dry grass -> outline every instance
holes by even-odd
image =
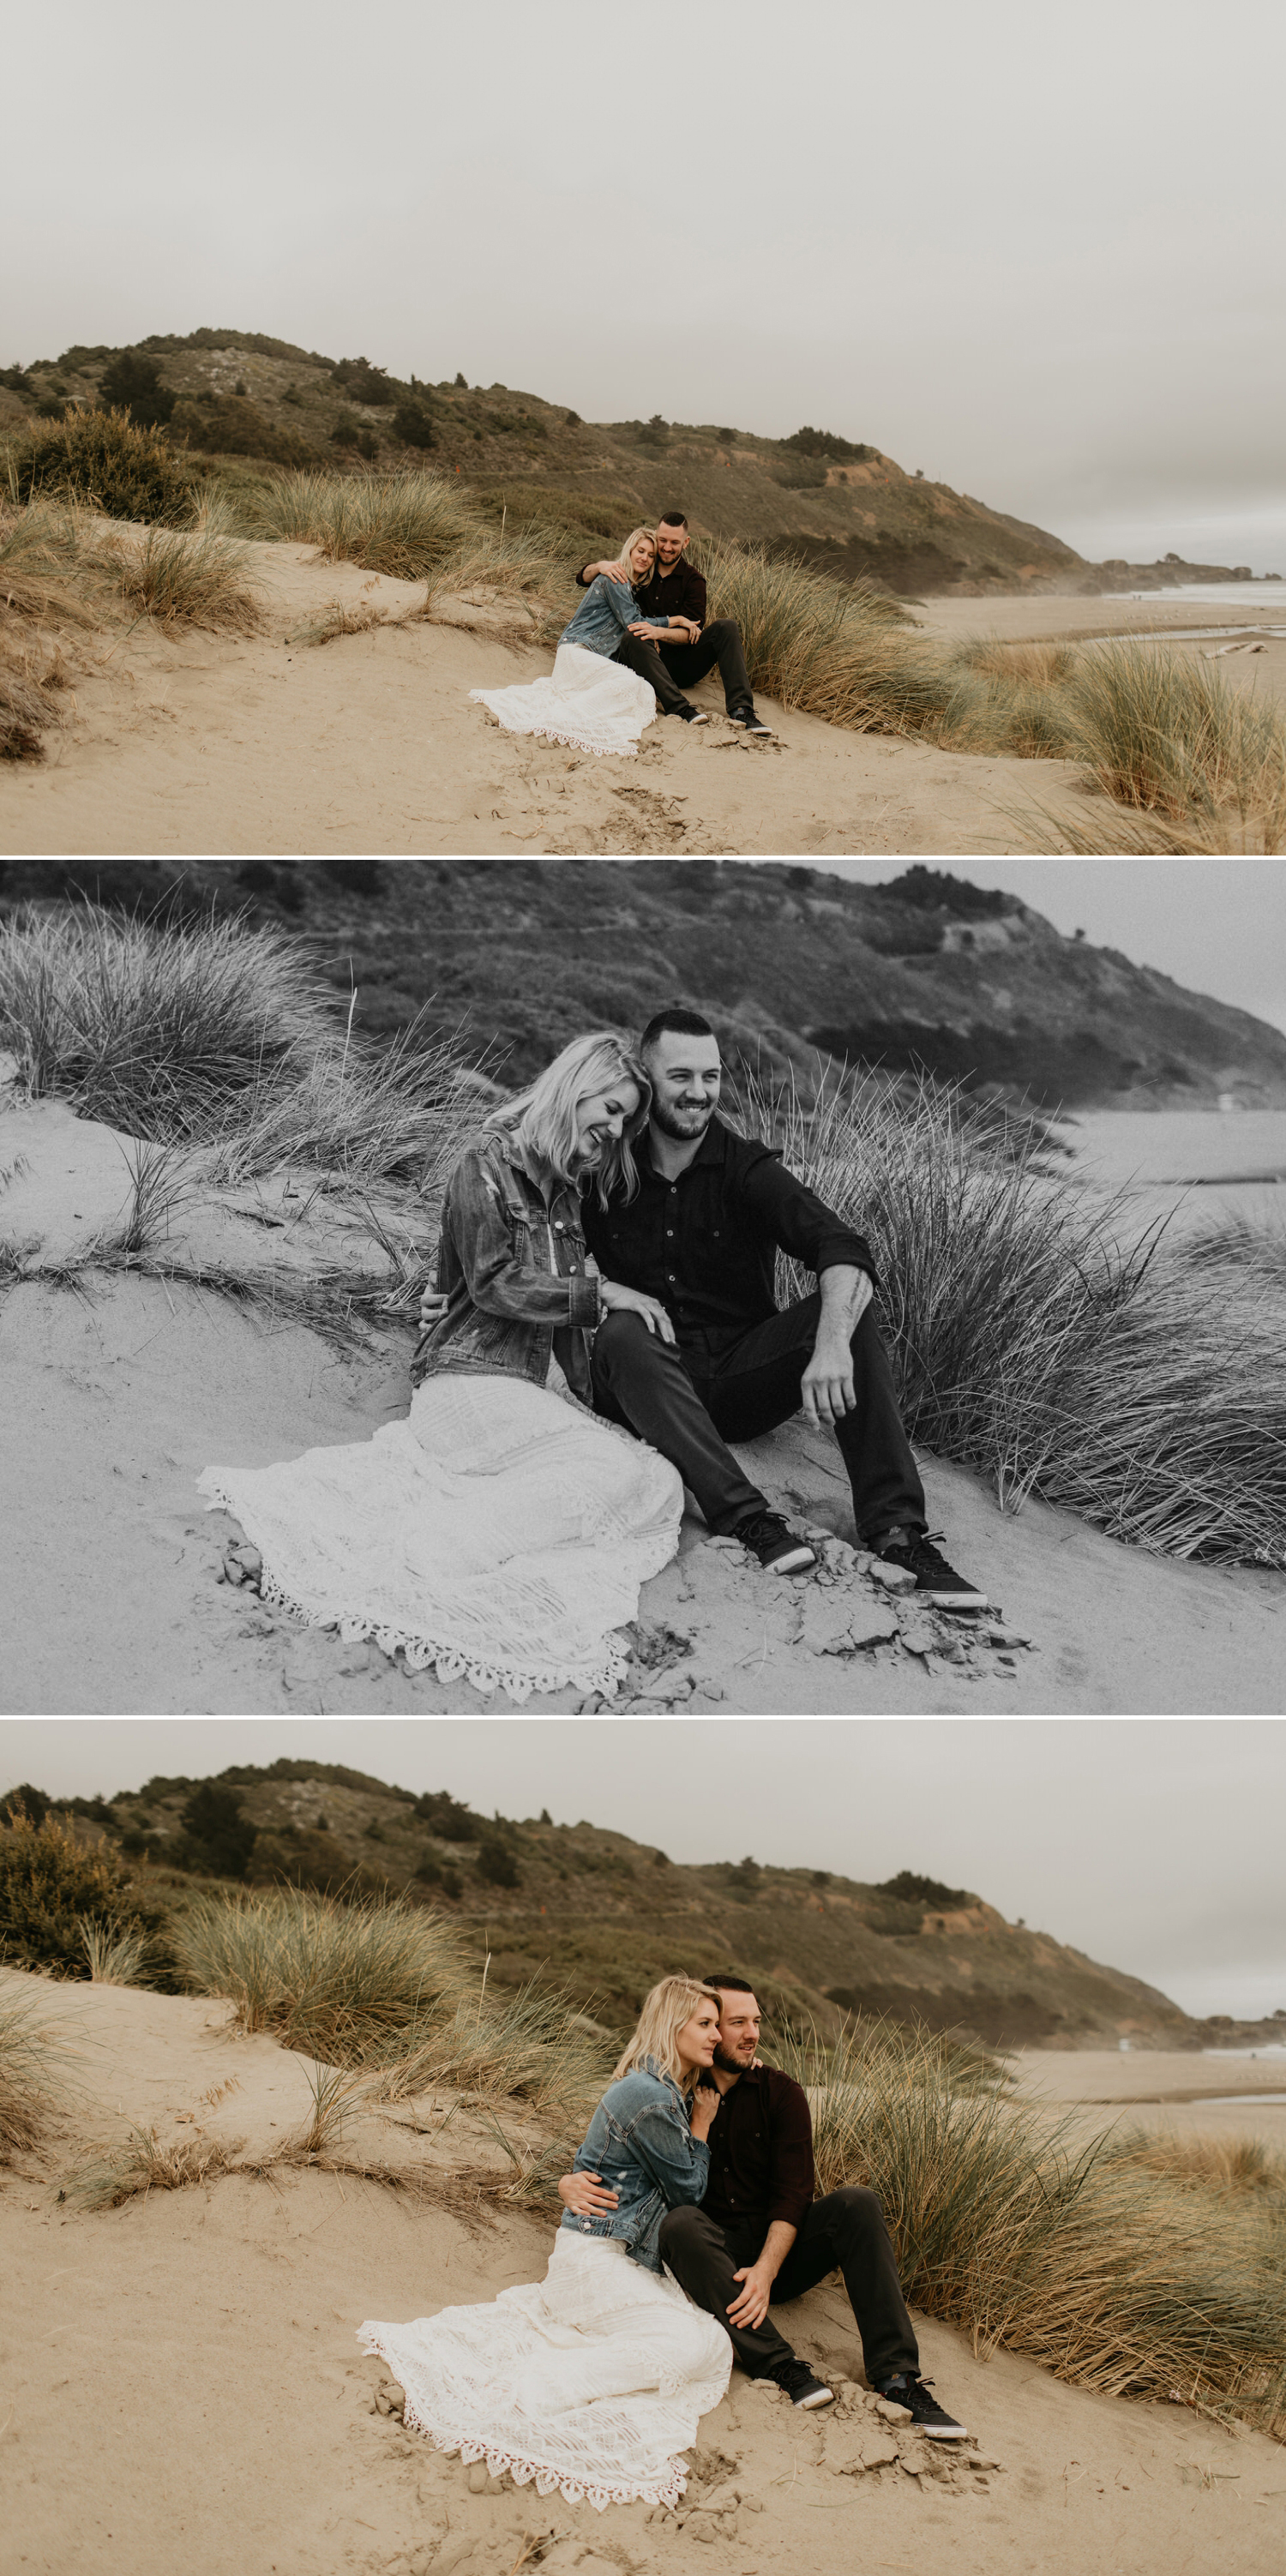
[[[373,572],[413,582],[431,574],[472,533],[473,523],[460,499],[443,478],[416,472],[379,476],[333,476],[314,471],[282,475],[256,503],[248,533],[313,545],[326,561],[347,561]]]
[[[1218,1299],[1193,1293],[1190,1261],[1131,1221],[1126,1202],[1098,1203],[1043,1167],[1029,1135],[997,1152],[984,1115],[963,1093],[925,1081],[909,1105],[875,1079],[832,1085],[810,1111],[793,1095],[771,1098],[746,1087],[745,1125],[783,1147],[787,1162],[873,1241],[903,1413],[914,1438],[987,1474],[1005,1508],[1018,1509],[1032,1491],[1068,1506],[1115,1535],[1159,1553],[1286,1566],[1286,1355],[1279,1292],[1253,1268],[1227,1269]]]
[[[846,585],[797,562],[707,541],[693,552],[710,586],[712,615],[734,618],[740,626],[752,685],[785,704],[847,729],[928,735],[940,741],[972,739],[987,698],[981,681],[913,629],[901,605],[862,583]]]
[[[780,2063],[811,2091],[819,2190],[864,2183],[879,2192],[911,2303],[973,2334],[975,2350],[1000,2346],[1028,2354],[1060,2378],[1111,2395],[1167,2399],[1176,2389],[1225,2416],[1234,2410],[1279,2436],[1286,2434],[1286,2277],[1266,2255],[1263,2225],[1225,2203],[1216,2215],[1188,2189],[1108,2153],[1106,2140],[1078,2143],[1073,2122],[1054,2126],[988,2087],[960,2087],[937,2039],[885,2024],[859,2025],[834,2047],[800,2044],[780,2051]]]
[[[228,1996],[247,2031],[270,2030],[283,2044],[331,2062],[366,2063],[428,2028],[438,2012],[452,2012],[468,1981],[459,1935],[433,1912],[398,1900],[345,1903],[317,1892],[289,1887],[231,1895],[199,1894],[172,1927],[172,1944],[180,1972],[195,1991]]]
[[[85,1919],[80,1928],[91,1982],[120,1987],[131,1987],[148,1982],[148,1942],[142,1929]]]
[[[20,910],[0,926],[0,1043],[16,1052],[29,1095],[66,1097],[78,1111],[159,1145],[199,1144],[209,1148],[207,1178],[232,1184],[291,1160],[318,1164],[360,1182],[399,1177],[425,1189],[476,1110],[454,1047],[419,1020],[378,1053],[353,1037],[309,950],[301,942],[224,918],[192,923],[119,918],[84,904],[62,911]]]
[[[1238,690],[1208,664],[1159,645],[1094,645],[1079,656],[1068,693],[1073,749],[1087,762],[1098,785],[1117,802],[1172,827],[1208,852],[1242,849],[1273,853],[1286,844],[1286,725],[1276,707],[1255,692]]]
[[[62,2069],[71,2052],[63,2037],[41,2017],[38,2003],[21,1989],[0,1978],[0,2166],[11,2162],[14,2156],[38,2152],[48,2124],[62,2097]]]
[[[1104,2152],[1109,2159],[1158,2176],[1178,2186],[1237,2197],[1245,2195],[1273,2195],[1281,2204],[1281,2215],[1286,2218],[1286,2159],[1272,2151],[1262,2139],[1242,2137],[1167,2136],[1141,2129],[1115,2132]]]
[[[166,628],[181,626],[205,631],[252,634],[263,621],[255,588],[248,574],[246,551],[208,525],[194,532],[149,527],[136,547],[121,550],[119,588],[124,600]]]

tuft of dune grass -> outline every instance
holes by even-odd
[[[958,2085],[938,2038],[889,2023],[859,2023],[829,2047],[810,2035],[785,2042],[777,2061],[810,2091],[819,2191],[856,2183],[877,2191],[897,2250],[903,2284],[912,2303],[973,2335],[975,2350],[1001,2347],[1027,2354],[1062,2380],[1110,2395],[1166,2400],[1176,2393],[1227,2418],[1234,2411],[1280,2437],[1286,2435],[1286,2278],[1268,2256],[1264,2224],[1227,2204],[1215,2212],[1167,2176],[1124,2159],[1107,2136],[1085,2143],[1073,2118],[1058,2124],[987,2087]]]
[[[1100,1202],[1045,1169],[1030,1134],[996,1152],[985,1111],[960,1090],[924,1079],[908,1101],[875,1078],[832,1082],[809,1108],[795,1094],[744,1084],[743,1118],[748,1130],[782,1147],[787,1161],[873,1243],[900,1401],[912,1437],[988,1476],[1004,1509],[1018,1509],[1031,1492],[1069,1507],[1115,1536],[1158,1553],[1286,1567],[1286,1350],[1280,1297],[1256,1270],[1229,1268],[1216,1298],[1194,1288],[1189,1257],[1131,1221],[1126,1200]],[[782,1288],[800,1294],[804,1283],[783,1273]]]
[[[148,527],[136,547],[121,548],[118,582],[122,599],[166,627],[185,626],[209,631],[251,634],[262,624],[261,610],[248,573],[246,551],[208,525],[194,532]]]
[[[1262,2139],[1232,2135],[1221,2137],[1160,2135],[1143,2129],[1114,2131],[1104,2151],[1109,2159],[1158,2176],[1179,2187],[1228,2195],[1271,2195],[1280,2203],[1280,2214],[1286,2218],[1286,2158],[1272,2150]]]
[[[49,2122],[60,2101],[62,2064],[71,2053],[63,2037],[42,2019],[37,2003],[19,1987],[0,1978],[0,2166],[11,2162],[14,2156],[38,2152]]]
[[[471,531],[472,523],[459,498],[443,479],[415,471],[387,476],[335,476],[313,471],[282,475],[255,504],[255,534],[314,545],[326,561],[349,561],[367,570],[412,582],[432,573]]]
[[[376,2053],[423,2025],[444,2004],[452,2010],[468,1979],[458,1934],[432,1911],[400,1900],[344,1902],[312,1890],[285,1887],[230,1895],[199,1895],[173,1925],[172,1942],[178,1969],[193,1990],[229,1996],[246,2031],[271,2031],[285,2045],[332,2062],[341,2050],[351,2058]]]
[[[56,911],[27,906],[0,924],[0,1044],[15,1052],[28,1095],[63,1097],[77,1110],[158,1145],[199,1144],[207,1148],[210,1180],[234,1182],[293,1159],[336,1169],[350,1179],[409,1178],[424,1186],[456,1143],[472,1107],[456,1048],[420,1018],[378,1052],[354,1036],[309,950],[300,943],[234,919],[120,918],[89,904]]]

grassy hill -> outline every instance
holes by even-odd
[[[878,1887],[834,1872],[740,1860],[685,1865],[591,1821],[484,1819],[445,1793],[420,1796],[341,1765],[284,1758],[264,1767],[236,1765],[211,1782],[157,1776],[138,1793],[76,1802],[78,1833],[114,1842],[143,1874],[151,1904],[170,1911],[212,1876],[403,1892],[461,1919],[480,1962],[490,1954],[489,1986],[563,1985],[590,2019],[613,2032],[629,2025],[648,1986],[668,1971],[736,1966],[752,1978],[779,2022],[837,2030],[843,2012],[879,2013],[997,2044],[1091,2045],[1129,2034],[1195,2047],[1204,2032],[1157,1990],[1003,1916],[977,1895],[904,1872]]]
[[[339,991],[357,987],[357,1025],[387,1037],[424,1006],[509,1084],[528,1078],[571,1034],[594,1024],[638,1029],[661,1000],[683,998],[709,1014],[731,1051],[811,1075],[817,1050],[902,1073],[920,1063],[937,1075],[1044,1105],[1209,1105],[1229,1091],[1251,1107],[1286,1103],[1286,1035],[1082,938],[1066,939],[1020,900],[917,865],[886,886],[859,885],[804,866],[656,860],[633,863],[579,862],[102,863],[12,862],[0,872],[0,904],[81,888],[123,903],[243,904],[314,943]]]
[[[396,379],[363,358],[337,360],[267,335],[205,328],[181,336],[151,335],[134,352],[81,344],[52,359],[0,370],[0,437],[40,416],[57,416],[67,400],[92,403],[129,387],[120,362],[144,362],[133,399],[136,417],[157,417],[193,455],[235,461],[243,473],[297,465],[427,465],[485,491],[515,520],[551,520],[582,540],[620,538],[630,523],[681,506],[699,533],[754,540],[814,559],[841,576],[869,575],[895,592],[987,592],[1096,586],[1089,567],[1057,537],[903,467],[876,446],[807,427],[779,441],[728,425],[628,421],[590,425],[565,406],[504,386]],[[158,379],[150,395],[143,389],[149,367]]]

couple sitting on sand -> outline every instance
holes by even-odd
[[[565,2207],[544,2282],[505,2290],[492,2305],[450,2308],[404,2326],[366,2322],[359,2336],[406,2390],[405,2422],[445,2449],[570,2500],[677,2505],[700,2416],[721,2402],[735,2360],[750,2378],[770,2381],[801,2410],[827,2406],[834,2393],[785,2342],[768,2312],[840,2271],[861,2337],[866,2380],[934,2439],[968,2438],[921,2378],[918,2349],[877,2195],[847,2186],[815,2199],[810,2107],[802,2087],[759,2059],[760,2008],[746,1979],[722,1971],[700,1982],[673,1974],[653,1989],[560,2191]]]
[[[741,1135],[719,1115],[722,1069],[717,1037],[701,1015],[674,1005],[655,1014],[634,1051],[611,1032],[574,1039],[529,1089],[497,1110],[452,1170],[445,1192],[435,1287],[425,1295],[409,1413],[359,1445],[319,1449],[271,1467],[207,1467],[201,1489],[236,1515],[263,1557],[262,1591],[308,1620],[404,1653],[407,1666],[523,1700],[535,1692],[613,1693],[627,1668],[622,1628],[637,1617],[639,1588],[677,1553],[686,1486],[711,1533],[738,1541],[750,1565],[773,1577],[808,1573],[815,1550],[770,1507],[728,1444],[760,1437],[798,1412],[834,1433],[850,1483],[857,1542],[911,1575],[918,1597],[941,1608],[981,1610],[987,1596],[953,1572],[927,1534],[925,1500],[873,1309],[874,1259],[863,1237],[784,1167],[777,1151]],[[817,1290],[779,1309],[773,1281],[779,1252],[817,1275]]]
[[[626,540],[619,557],[585,565],[576,578],[588,593],[559,639],[553,673],[537,682],[496,691],[473,690],[470,695],[488,707],[506,731],[539,734],[593,753],[633,754],[656,709],[698,726],[710,720],[684,693],[718,664],[730,721],[749,735],[770,739],[771,730],[756,714],[739,629],[732,619],[706,624],[706,580],[684,559],[689,539],[688,521],[680,511],[664,513],[655,532],[639,526]]]

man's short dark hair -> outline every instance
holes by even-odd
[[[662,513],[658,524],[668,526],[680,526],[687,528],[689,523],[685,515],[677,510],[672,510]]]
[[[649,1021],[639,1040],[640,1052],[644,1052],[667,1033],[697,1036],[713,1037],[715,1032],[708,1021],[700,1014],[683,1005],[664,1005]]]
[[[704,1976],[701,1981],[706,1986],[712,1989],[753,1994],[756,1990],[742,1975],[731,1971],[721,1971]]]

